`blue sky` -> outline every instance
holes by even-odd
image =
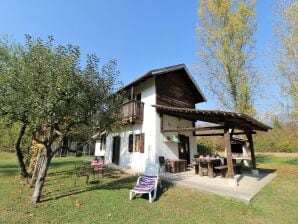
[[[45,38],[49,35],[53,35],[57,43],[65,44],[72,43],[80,46],[83,54],[94,53],[102,58],[103,63],[113,58],[118,60],[118,67],[121,73],[120,78],[124,84],[152,69],[177,64],[184,63],[189,67],[202,90],[206,92],[205,87],[197,77],[192,65],[197,62],[196,53],[198,42],[196,35],[197,14],[198,0],[86,0],[82,1],[64,0],[39,1],[35,0],[10,0],[1,2],[0,13],[0,35],[9,35],[19,42],[24,41],[24,34]],[[279,98],[279,92],[278,87],[274,85],[271,79],[272,65],[267,55],[274,40],[272,25],[272,11],[271,0],[258,0],[256,7],[258,29],[256,36],[257,65],[261,74],[266,75],[266,80],[263,84],[263,95],[258,97],[256,104],[258,111],[262,114],[273,109]],[[206,95],[208,102],[199,106],[200,108],[215,109],[219,107],[211,96]]]

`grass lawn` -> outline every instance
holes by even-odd
[[[134,185],[136,178],[116,171],[108,171],[104,178],[99,177],[99,183],[91,176],[91,183],[86,186],[84,177],[80,178],[75,187],[73,172],[75,163],[79,162],[82,158],[57,158],[53,160],[43,192],[42,203],[35,205],[30,203],[30,197],[33,191],[26,182],[18,177],[15,154],[0,153],[0,223],[131,223],[298,223],[298,158],[283,158],[264,156],[257,158],[258,166],[267,169],[276,169],[278,176],[255,197],[250,205],[206,193],[195,192],[177,187],[167,187],[154,203],[150,204],[146,197],[128,201],[128,190]]]

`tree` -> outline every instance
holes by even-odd
[[[13,152],[15,152],[15,143],[16,137],[18,134],[20,128],[20,124],[19,123],[15,123],[11,124],[6,122],[7,121],[2,121],[0,118],[0,147],[0,151]],[[30,133],[26,132],[26,133],[22,139],[21,146],[23,154],[25,150],[25,153],[27,153],[31,143]],[[25,157],[28,157],[26,154]]]
[[[200,0],[198,13],[199,17],[198,33],[199,45],[199,49],[198,54],[200,70],[201,77],[207,81],[207,87],[210,92],[215,95],[221,105],[225,108],[239,112],[243,112],[249,114],[254,114],[255,110],[253,103],[253,97],[258,78],[252,66],[253,58],[254,35],[256,28],[256,24],[254,8],[255,0]]]
[[[46,42],[40,39],[34,39],[27,35],[25,45],[19,48],[22,53],[17,56],[18,65],[26,75],[21,77],[20,82],[26,82],[27,87],[26,94],[30,99],[30,105],[26,106],[27,111],[26,116],[30,130],[35,141],[45,146],[46,152],[45,158],[38,175],[32,199],[34,203],[39,203],[49,164],[54,155],[62,148],[65,137],[73,130],[83,126],[95,130],[108,130],[112,128],[113,124],[117,117],[117,111],[122,100],[120,95],[116,94],[117,77],[118,73],[116,66],[116,61],[112,60],[100,68],[99,65],[99,59],[94,55],[89,55],[84,69],[80,67],[80,50],[77,46],[69,45],[64,46],[62,45],[54,46],[54,41],[51,36]],[[6,95],[14,94],[14,90],[10,89],[6,91]],[[7,71],[16,69],[8,65],[4,67]],[[16,54],[12,50],[11,55]]]
[[[27,76],[28,71],[25,65],[26,63],[24,56],[24,50],[21,45],[13,44],[9,44],[7,40],[3,39],[0,43],[0,114],[5,122],[11,125],[18,122],[19,130],[15,142],[14,146],[18,161],[18,165],[20,169],[20,173],[22,177],[27,177],[28,175],[24,161],[23,149],[21,147],[21,141],[24,135],[29,123],[29,113],[30,107],[32,103],[30,95],[29,84],[30,80]]]
[[[279,0],[275,1],[276,15],[275,28],[275,32],[277,39],[279,43],[279,48],[277,56],[278,66],[278,76],[281,80],[281,85],[284,90],[285,95],[291,99],[291,106],[293,118],[297,121],[298,119],[298,15],[298,2],[294,0]]]

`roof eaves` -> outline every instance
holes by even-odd
[[[174,111],[184,113],[190,113],[201,114],[199,113],[206,114],[213,114],[227,116],[227,115],[231,117],[237,116],[237,118],[245,121],[250,123],[256,127],[263,131],[268,131],[266,130],[273,129],[271,127],[266,125],[247,115],[243,113],[231,112],[222,111],[218,110],[201,110],[185,108],[179,108],[166,106],[156,105],[151,105],[154,107],[170,111]]]

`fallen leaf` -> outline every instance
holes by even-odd
[[[78,208],[82,205],[81,204],[80,200],[76,200],[75,203],[75,204]]]

